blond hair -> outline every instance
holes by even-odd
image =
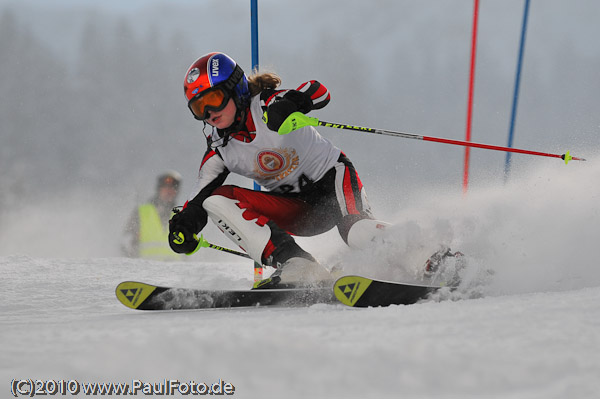
[[[270,72],[255,72],[251,75],[247,77],[248,85],[251,96],[255,96],[265,89],[274,89],[278,87],[282,82],[280,77],[276,73]]]

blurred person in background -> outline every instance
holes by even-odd
[[[168,171],[157,177],[156,193],[149,201],[140,205],[134,210],[125,227],[123,241],[121,247],[123,255],[128,257],[161,260],[180,260],[180,256],[173,252],[169,247],[167,239],[169,232],[169,220],[173,215],[173,210],[181,182],[181,175],[175,171]]]

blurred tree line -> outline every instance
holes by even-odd
[[[78,39],[79,46],[74,67],[54,52],[32,33],[28,25],[19,22],[13,10],[5,9],[0,14],[0,150],[0,208],[14,205],[25,198],[38,198],[49,192],[62,192],[76,188],[105,190],[109,188],[125,188],[138,179],[153,182],[153,177],[181,157],[182,140],[190,141],[189,132],[178,132],[181,121],[187,115],[180,82],[186,67],[178,59],[188,60],[193,52],[185,49],[185,40],[175,36],[165,41],[156,28],[143,35],[136,34],[126,18],[120,18],[108,32],[102,17],[89,16]],[[200,145],[200,154],[205,150],[203,140],[192,141],[194,145]]]

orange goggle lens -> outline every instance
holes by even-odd
[[[219,111],[223,109],[229,100],[229,96],[221,89],[216,89],[200,95],[202,96],[193,98],[188,104],[188,106],[196,119],[201,120],[208,118],[208,111]]]

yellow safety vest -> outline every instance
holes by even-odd
[[[181,257],[171,249],[168,244],[168,227],[164,228],[157,209],[153,204],[143,204],[138,208],[140,226],[139,235],[139,253],[140,257],[145,258],[161,260],[177,260]]]

